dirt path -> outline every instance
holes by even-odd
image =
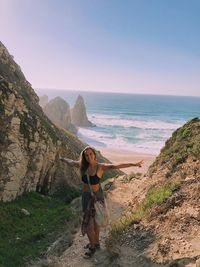
[[[194,217],[193,206],[190,202],[188,208],[184,205],[170,210],[170,217],[173,220],[163,220],[162,216],[157,218],[158,222],[153,221],[153,226],[156,225],[156,235],[161,238],[155,239],[155,235],[151,235],[147,228],[151,228],[148,221],[148,224],[142,223],[141,227],[136,225],[129,230],[129,228],[121,237],[122,244],[114,244],[114,249],[112,246],[112,252],[115,251],[117,256],[111,260],[111,256],[106,249],[105,245],[105,241],[110,229],[102,229],[100,236],[101,249],[97,251],[91,259],[84,259],[83,256],[85,251],[84,246],[89,242],[86,236],[83,237],[80,230],[75,234],[71,246],[64,251],[61,256],[53,258],[48,258],[46,263],[42,265],[34,265],[34,267],[80,267],[96,267],[153,267],[188,266],[186,267],[200,266],[195,264],[195,257],[199,252],[198,225],[192,228],[191,235],[195,232],[196,240],[192,236],[192,241],[189,240],[190,245],[193,250],[192,255],[188,254],[188,247],[186,243],[188,233],[183,232],[180,236],[180,231],[171,233],[174,227],[173,217],[178,223],[183,216],[181,215],[186,213]],[[125,176],[121,176],[115,179],[111,180],[113,187],[106,194],[110,217],[111,222],[121,216],[126,211],[133,208],[145,195],[147,189],[152,182],[148,177],[144,176],[138,180],[136,175],[130,182]],[[163,264],[163,254],[168,246],[167,247],[169,239],[172,240],[170,247],[172,251],[166,252],[166,259],[171,261],[169,263]],[[144,174],[152,161],[152,157],[149,161],[145,161],[145,167],[141,170]],[[189,196],[190,187],[186,187],[188,191],[184,192]],[[77,203],[75,210],[80,208],[80,203]],[[180,249],[185,254],[177,253]],[[196,257],[198,262],[200,262],[200,258]],[[170,239],[169,232],[173,235]],[[178,226],[182,227],[181,222]],[[156,253],[160,251],[161,249],[161,254]],[[173,256],[175,252],[177,255]]]
[[[109,266],[109,255],[106,250],[105,245],[105,239],[108,233],[109,229],[102,229],[100,236],[101,249],[96,252],[92,259],[88,260],[83,258],[84,252],[83,247],[89,242],[86,236],[83,237],[80,231],[77,232],[74,238],[73,243],[59,258],[54,259],[51,266],[58,267],[84,267],[105,266],[103,267]],[[111,222],[116,219],[119,218],[128,205],[130,200],[137,191],[138,189],[138,184],[141,183],[138,179],[133,182],[129,183],[123,183],[123,176],[117,178],[113,183],[113,189],[108,192],[106,197],[110,215]]]

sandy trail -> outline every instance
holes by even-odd
[[[106,251],[105,244],[105,239],[108,234],[109,228],[105,229],[102,229],[100,235],[101,249],[96,252],[92,259],[84,259],[83,257],[85,250],[82,248],[89,242],[86,236],[83,237],[80,230],[75,234],[72,246],[67,249],[59,259],[58,257],[56,261],[53,266],[58,267],[76,267],[80,266],[85,267],[91,267],[95,265],[99,265],[104,264],[105,267],[106,265],[108,255]],[[119,217],[126,208],[130,199],[132,196],[133,190],[130,184],[126,184],[122,182],[122,177],[119,177],[114,183],[114,189],[108,192],[106,197],[109,210],[110,216],[111,221]]]
[[[132,229],[123,235],[123,244],[115,244],[111,251],[120,256],[110,260],[111,256],[106,249],[105,245],[105,241],[110,229],[102,229],[100,236],[101,249],[97,251],[91,259],[84,259],[83,256],[85,251],[84,246],[89,242],[86,236],[83,237],[80,230],[75,234],[72,245],[67,249],[64,252],[60,257],[51,258],[45,266],[52,267],[96,267],[94,266],[103,267],[114,267],[121,266],[125,267],[142,266],[154,267],[173,266],[162,264],[162,260],[151,260],[151,257],[146,257],[147,247],[150,254],[153,250],[149,246],[150,244],[155,245],[159,244],[160,241],[153,242],[151,235],[146,229],[140,229],[140,231]],[[106,195],[110,216],[111,223],[114,220],[119,218],[126,210],[131,208],[135,205],[137,201],[142,199],[151,182],[147,175],[142,175],[140,179],[133,178],[131,181],[127,181],[126,174],[115,179],[111,179],[105,183],[111,181],[113,185],[112,190],[107,191]],[[142,168],[133,168],[123,169],[127,174],[132,172],[136,173],[141,172],[145,174],[150,164],[155,160],[155,156],[152,155],[138,154],[120,151],[112,149],[101,149],[101,153],[113,162],[119,163],[128,162],[136,162],[144,158],[144,164]],[[177,257],[173,257],[173,265],[192,267],[197,265],[190,258],[181,259],[176,261]],[[178,249],[184,249],[186,245],[185,242],[186,238],[183,234],[181,239],[178,234],[173,236],[173,246],[175,246],[175,241],[179,239]],[[196,244],[191,244],[194,250],[198,251],[199,245],[199,239],[192,241]],[[167,240],[168,236],[167,234],[166,238],[163,237],[161,244]],[[170,225],[166,225],[164,230],[166,233]],[[185,262],[184,265],[181,263]]]
[[[100,233],[100,239],[101,249],[96,251],[95,255],[90,259],[84,259],[83,256],[85,251],[84,247],[88,242],[87,236],[83,237],[80,230],[76,233],[74,237],[73,244],[59,257],[54,259],[50,266],[55,267],[89,267],[100,266],[104,267],[109,266],[109,255],[105,247],[105,240],[107,236],[110,229],[109,230],[109,226],[107,229],[102,229]],[[115,179],[109,179],[113,184],[113,188],[106,193],[106,198],[110,216],[110,222],[120,217],[126,209],[131,199],[135,196],[142,190],[141,185],[143,181],[135,179],[129,183],[124,183],[124,176],[121,176]],[[140,172],[144,174],[147,170],[149,166],[156,157],[152,155],[140,155],[131,153],[127,155],[127,152],[122,155],[119,151],[103,149],[102,154],[108,158],[113,162],[136,162],[144,158],[145,162],[143,168],[135,168],[123,169],[127,174],[133,172]]]

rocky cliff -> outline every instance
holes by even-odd
[[[63,128],[73,133],[76,133],[77,131],[76,127],[72,124],[71,119],[70,107],[68,103],[65,100],[58,96],[59,97],[57,97],[53,99],[47,104],[45,106],[43,109],[48,118],[58,126]]]
[[[194,263],[200,261],[200,157],[200,118],[195,118],[184,125],[173,133],[171,138],[167,141],[159,156],[156,158],[155,162],[151,165],[147,174],[141,181],[137,189],[133,194],[133,198],[130,202],[127,214],[117,228],[118,229],[111,240],[111,248],[112,254],[117,252],[119,256],[111,266],[117,266],[126,259],[129,258],[129,263],[125,266],[198,266]]]
[[[156,230],[156,237],[161,236],[151,246],[148,255],[155,260],[159,262],[166,262],[171,259],[179,261],[183,263],[188,261],[189,262],[195,261],[196,257],[200,256],[200,191],[200,118],[195,118],[184,125],[175,131],[170,139],[166,143],[160,154],[152,165],[149,170],[149,175],[152,182],[149,188],[156,188],[173,187],[171,196],[161,203],[153,208],[148,219],[148,223]]]
[[[78,138],[66,131],[57,128],[46,116],[39,105],[39,99],[32,88],[30,83],[26,80],[20,68],[15,62],[3,44],[0,41],[0,200],[7,201],[11,200],[26,191],[36,191],[44,193],[51,193],[55,191],[58,186],[66,183],[72,185],[76,185],[80,183],[79,172],[77,169],[71,168],[66,164],[61,163],[58,159],[58,154],[77,160],[80,152],[86,146]]]
[[[94,126],[87,118],[86,109],[83,97],[79,95],[73,108],[71,111],[71,113],[72,123],[77,126],[87,127]]]

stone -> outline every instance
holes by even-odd
[[[24,215],[29,216],[30,216],[30,212],[23,208],[22,207],[21,211]]]

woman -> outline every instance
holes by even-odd
[[[85,258],[90,258],[95,253],[96,249],[100,248],[99,239],[99,235],[100,229],[95,220],[95,214],[94,205],[93,199],[91,195],[91,190],[93,191],[96,200],[100,200],[103,201],[103,192],[100,184],[100,180],[103,175],[104,171],[112,169],[118,169],[130,167],[134,166],[138,167],[142,167],[143,160],[136,163],[109,164],[103,163],[99,163],[97,162],[95,149],[89,146],[88,146],[80,153],[80,161],[76,161],[66,158],[59,157],[60,159],[72,166],[80,168],[82,179],[83,184],[82,203],[83,212],[84,212],[82,227],[83,236],[86,232],[90,243],[84,248],[88,248],[88,250],[85,254]],[[88,177],[90,182],[90,186],[88,183]]]

